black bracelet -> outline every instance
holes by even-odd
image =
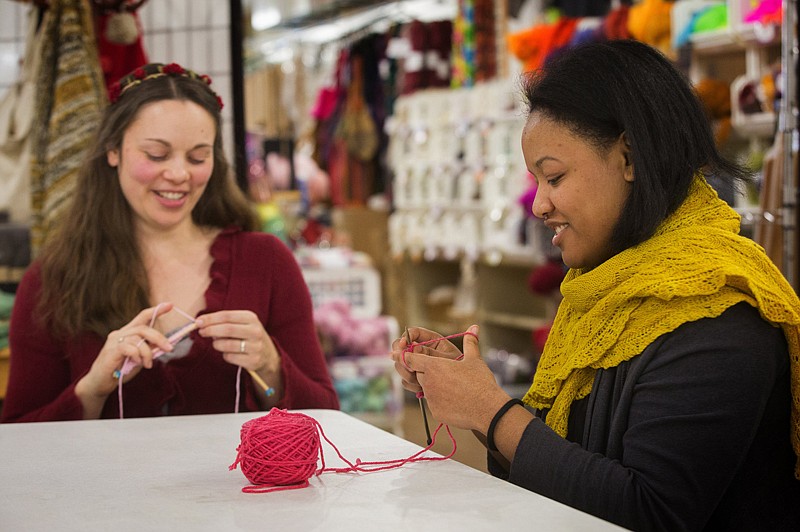
[[[503,405],[497,412],[490,423],[486,436],[487,444],[488,449],[492,451],[498,451],[494,441],[494,433],[497,425],[500,420],[513,406],[518,405],[524,407],[524,403],[519,399],[511,399]]]

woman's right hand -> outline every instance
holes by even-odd
[[[128,374],[120,377],[126,382],[135,376],[143,368],[151,368],[153,364],[153,353],[157,347],[166,352],[172,351],[172,346],[164,334],[149,325],[153,319],[170,311],[173,306],[170,302],[158,306],[145,309],[126,325],[108,335],[104,345],[94,361],[88,373],[77,382],[75,392],[84,404],[85,414],[90,410],[95,410],[96,404],[100,400],[100,408],[97,412],[97,417],[107,396],[117,388],[118,380],[115,374],[122,366],[127,357],[138,365]]]

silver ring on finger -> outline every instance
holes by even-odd
[[[245,353],[246,347],[246,342],[243,338],[240,342],[240,353]]]

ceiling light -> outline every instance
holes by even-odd
[[[268,29],[278,25],[281,21],[281,15],[279,10],[274,7],[270,6],[268,7],[259,8],[253,12],[251,19],[251,26],[256,31],[260,31]]]

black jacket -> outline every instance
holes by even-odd
[[[789,441],[790,416],[789,365],[787,343],[781,330],[762,320],[757,310],[742,302],[724,312],[721,316],[688,323],[656,340],[636,357],[616,367],[598,371],[590,396],[572,404],[567,440],[558,436],[537,417],[525,430],[508,474],[489,458],[489,471],[518,485],[632,530],[800,530],[800,481],[794,479],[795,456]]]

